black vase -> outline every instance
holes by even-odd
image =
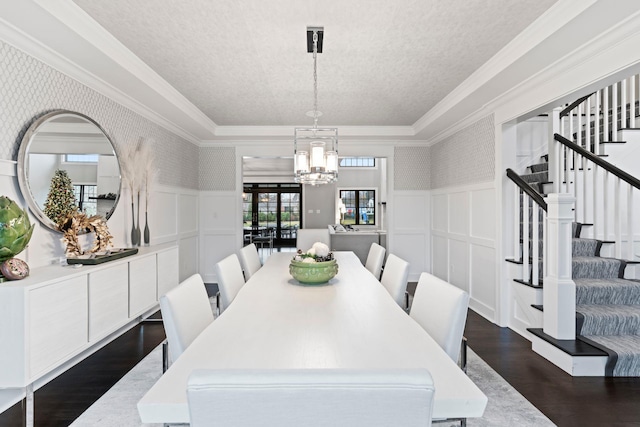
[[[137,206],[136,233],[136,242],[135,246],[140,246],[141,242],[141,238],[140,219],[139,211],[140,209],[140,194],[138,191],[137,202]]]
[[[148,214],[149,213],[145,212],[145,218],[144,237],[144,242],[145,246],[148,246],[150,242],[150,233],[148,223]]]
[[[136,228],[135,219],[134,213],[135,214],[134,204],[132,201],[132,222],[131,239],[131,243],[132,247],[138,246],[140,242],[140,233],[139,228]]]

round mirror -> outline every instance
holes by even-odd
[[[89,216],[100,215],[107,219],[111,216],[118,202],[121,184],[120,168],[115,150],[111,141],[101,127],[92,119],[82,114],[64,110],[57,110],[38,119],[27,131],[22,141],[18,156],[18,178],[21,191],[31,210],[45,226],[55,231],[59,231],[52,213],[50,206],[64,203],[63,196],[71,188],[75,197],[75,205]]]

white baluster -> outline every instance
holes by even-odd
[[[611,132],[611,141],[617,141],[618,137],[617,138],[618,124],[618,90],[620,84],[616,83],[612,85],[611,104],[612,115]]]
[[[578,192],[578,168],[577,155],[575,151],[571,150],[572,154],[573,176],[573,188],[570,194],[575,197]],[[576,206],[574,208],[574,218],[576,222],[579,222],[578,207],[576,202]]]
[[[522,205],[522,197],[523,191],[515,184],[515,191],[514,206],[515,210],[514,215],[515,218],[514,223],[514,246],[514,259],[517,259],[521,254],[521,244],[520,242],[522,239],[520,221],[520,214],[523,208]]]
[[[621,223],[622,211],[620,208],[620,200],[621,186],[620,184],[621,180],[615,176],[615,180],[614,199],[615,199],[613,208],[614,210],[614,221],[615,243],[615,258],[622,258],[622,238]]]
[[[626,107],[627,103],[627,79],[625,79],[620,82],[621,87],[620,90],[620,129],[628,128],[626,119],[627,115]]]
[[[595,106],[594,129],[594,140],[593,144],[594,144],[593,150],[594,154],[599,155],[600,153],[600,134],[601,102],[602,91],[597,91],[595,95]]]
[[[636,80],[638,76],[636,74],[630,78],[630,101],[629,124],[629,128],[635,128],[636,116],[636,100],[637,96],[636,91]]]
[[[592,229],[593,233],[593,238],[597,240],[598,232],[600,230],[599,213],[599,205],[602,205],[601,201],[598,197],[598,172],[599,170],[597,165],[593,163],[592,168],[592,192],[593,190],[592,197],[592,221],[593,225]]]
[[[603,116],[603,141],[610,141],[609,130],[609,87],[605,87],[603,90],[602,106]]]
[[[530,277],[529,243],[530,241],[529,234],[529,201],[530,197],[527,193],[523,193],[522,231],[522,262],[523,260],[522,269],[522,276],[524,281],[528,281]]]
[[[591,123],[591,96],[585,100],[585,105],[585,149],[593,152],[592,144],[591,139],[592,134]]]
[[[531,208],[532,216],[532,271],[532,276],[531,283],[536,287],[539,283],[539,215],[540,206],[532,200],[531,202],[532,210]]]
[[[633,216],[633,193],[634,187],[629,184],[628,186],[627,201],[627,255],[626,260],[634,260],[634,249]],[[635,269],[632,270],[635,272]]]
[[[603,203],[603,240],[610,240],[609,233],[610,227],[609,220],[610,222],[609,213],[610,208],[606,202],[609,200],[610,189],[609,188],[609,172],[603,169],[603,199],[605,203]]]
[[[555,141],[554,136],[555,132],[561,134],[560,123],[560,118],[559,116],[561,109],[557,108],[552,110],[549,116],[548,129],[548,139],[547,153],[549,154],[548,161],[548,181],[552,182],[552,192],[559,192],[561,175],[560,170],[559,153],[561,144]]]

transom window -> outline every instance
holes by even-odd
[[[375,190],[340,190],[340,198],[344,205],[344,212],[341,212],[341,222],[345,225],[375,225],[376,205]]]
[[[375,157],[344,157],[339,160],[339,167],[375,167]]]
[[[65,154],[64,158],[64,162],[73,163],[98,163],[100,154]]]

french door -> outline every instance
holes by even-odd
[[[301,225],[302,201],[300,184],[244,184],[243,201],[243,219],[245,235],[250,234],[261,236],[271,235],[274,239],[274,246],[295,246],[297,231]]]

